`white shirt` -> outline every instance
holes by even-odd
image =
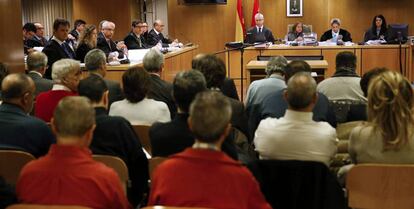
[[[167,122],[171,121],[170,114],[168,107],[164,102],[156,101],[152,99],[144,98],[143,100],[137,103],[131,103],[126,99],[112,103],[110,108],[109,115],[114,116],[119,116],[123,117],[129,121],[133,125],[151,125],[156,122]]]
[[[257,30],[257,33],[262,32],[263,32],[263,26],[260,27],[256,26]],[[260,28],[260,32],[259,30]]]
[[[325,122],[316,122],[312,120],[313,112],[302,112],[287,110],[284,116],[280,119],[272,118],[268,118],[261,121],[256,131],[254,141],[256,151],[258,151],[261,159],[291,160],[314,161],[321,162],[329,166],[331,160],[334,156],[337,150],[337,146],[338,140],[336,136],[336,130],[327,123]]]

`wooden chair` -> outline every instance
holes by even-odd
[[[347,176],[346,186],[348,191],[348,206],[353,208],[366,209],[410,209],[414,208],[414,200],[413,196],[414,192],[414,165],[391,165],[369,164],[363,164],[352,167]]]
[[[35,159],[35,157],[29,153],[23,151],[11,150],[0,150],[0,175],[4,178],[7,183],[14,185],[16,184],[22,169],[28,162]]]
[[[150,178],[152,179],[153,172],[155,171],[156,167],[160,165],[163,162],[169,158],[161,157],[154,157],[150,159],[149,160],[149,170]]]
[[[148,206],[141,209],[207,209],[209,208],[193,207],[174,207],[170,206],[172,207],[168,206]]]
[[[115,170],[120,178],[121,184],[125,192],[126,195],[127,191],[127,187],[128,189],[130,186],[130,182],[129,178],[128,169],[124,161],[118,157],[114,156],[104,155],[93,155],[93,160],[98,161]]]
[[[137,134],[139,138],[143,148],[151,155],[152,155],[151,148],[151,146],[149,134],[149,128],[152,126],[142,125],[133,125],[133,128],[136,133]]]
[[[9,206],[5,209],[92,209],[92,208],[81,206],[72,206],[54,205],[43,205],[25,204],[17,204]]]

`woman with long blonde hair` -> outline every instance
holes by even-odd
[[[76,59],[82,61],[80,62],[84,62],[84,59],[87,53],[91,50],[97,47],[97,30],[95,25],[86,25],[84,29],[80,34],[78,46],[76,50]]]
[[[354,163],[414,163],[414,138],[413,134],[414,130],[413,104],[414,100],[413,91],[409,81],[402,75],[393,71],[387,71],[377,76],[369,83],[368,92],[368,122],[356,127],[352,132],[350,136],[349,152]]]

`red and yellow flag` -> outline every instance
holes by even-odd
[[[236,19],[236,24],[235,37],[235,41],[238,42],[243,42],[244,38],[245,28],[243,12],[242,4],[242,0],[237,0],[237,4]]]
[[[253,10],[252,13],[252,17],[251,26],[254,27],[256,25],[255,20],[255,16],[258,12],[259,14],[260,9],[259,4],[259,0],[254,0]]]

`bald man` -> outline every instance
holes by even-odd
[[[6,76],[2,83],[2,98],[3,102],[0,106],[0,145],[14,148],[28,152],[37,157],[44,155],[47,153],[51,144],[55,143],[55,138],[46,123],[36,118],[29,116],[28,113],[32,111],[35,89],[35,85],[31,78],[23,74],[11,74]]]
[[[160,42],[162,43],[162,47],[169,47],[169,44],[171,44],[174,42],[169,39],[164,37],[165,36],[161,33],[164,29],[164,25],[162,21],[160,20],[156,20],[153,25],[153,29],[152,30],[148,32],[147,40],[147,44],[150,46],[154,46],[158,44]],[[175,43],[178,43],[178,40],[174,40]]]

